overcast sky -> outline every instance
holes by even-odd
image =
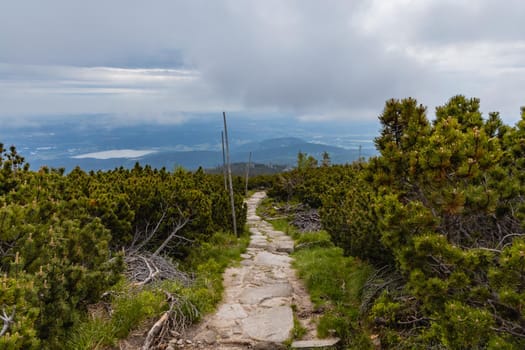
[[[196,112],[219,113],[223,110],[246,114],[288,115],[305,122],[323,120],[375,120],[387,98],[414,97],[429,107],[429,116],[434,117],[433,108],[458,93],[481,98],[483,112],[500,111],[504,120],[513,124],[519,119],[519,107],[525,104],[525,0],[332,0],[196,1],[153,0],[149,1],[121,0],[0,1],[0,118],[13,120],[13,116],[105,113],[118,115],[120,120],[142,120],[159,122],[180,121]]]

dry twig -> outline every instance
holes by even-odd
[[[126,274],[129,280],[133,281],[135,285],[142,286],[160,280],[175,280],[186,286],[190,285],[193,280],[192,276],[180,271],[175,263],[161,256],[154,255],[148,252],[144,252],[140,253],[136,252],[131,252],[125,256],[124,260],[127,266]]]
[[[3,322],[3,326],[1,330],[0,331],[0,337],[4,335],[9,329],[10,324],[14,322],[14,318],[16,309],[16,306],[14,306],[11,315],[7,315],[5,308],[2,311],[2,315],[0,315],[0,320],[4,321]]]
[[[197,308],[186,299],[181,296],[174,295],[164,290],[170,307],[155,323],[148,332],[144,343],[141,350],[148,350],[160,344],[169,338],[172,332],[176,332],[183,333],[187,327],[193,323],[193,322],[199,315]]]

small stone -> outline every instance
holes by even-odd
[[[203,342],[209,345],[215,344],[217,340],[217,333],[212,330],[208,330],[200,334],[195,338],[198,339],[198,343],[200,342],[202,343]]]
[[[380,338],[378,334],[374,334],[370,336],[371,341],[374,347],[374,349],[381,349],[381,342]]]
[[[253,350],[283,350],[287,348],[282,344],[270,342],[260,342],[262,343],[258,343],[253,346]]]
[[[186,344],[192,344],[192,341],[188,339],[186,340]]]
[[[176,344],[179,345],[183,345],[184,344],[184,340],[182,339],[178,339]]]
[[[332,347],[336,345],[340,342],[340,338],[330,338],[326,339],[316,339],[312,340],[294,341],[291,345],[291,349],[306,349],[323,348]]]

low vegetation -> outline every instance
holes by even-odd
[[[319,334],[340,336],[348,348],[424,349],[524,349],[525,341],[525,107],[516,126],[506,126],[495,112],[483,118],[478,99],[456,96],[435,110],[435,120],[429,121],[426,108],[413,99],[389,100],[379,118],[381,130],[375,141],[379,156],[346,165],[332,165],[327,153],[321,162],[300,152],[296,169],[281,174],[250,179],[250,189],[266,186],[271,199],[260,213],[278,218],[272,223],[296,239],[295,263],[323,317],[319,321]],[[232,226],[228,197],[221,176],[197,171],[154,169],[147,166],[86,173],[78,168],[66,175],[62,169],[43,168],[33,172],[14,148],[0,149],[0,349],[32,349],[99,348],[115,342],[143,322],[156,322],[147,337],[157,342],[169,325],[183,325],[212,310],[222,294],[220,274],[229,260],[236,258],[247,242],[227,234]],[[320,219],[323,230],[303,234],[291,228],[288,213],[279,209],[300,204]],[[238,227],[243,227],[246,219],[243,178],[234,179]]]
[[[196,308],[190,319],[201,313],[209,311],[220,298],[220,275],[226,261],[239,253],[243,243],[226,233],[232,228],[228,196],[224,189],[222,177],[177,169],[172,172],[137,165],[132,169],[120,169],[87,173],[78,168],[66,175],[62,169],[43,168],[32,172],[13,146],[8,150],[0,146],[0,268],[2,272],[0,288],[0,303],[3,327],[0,336],[0,349],[41,349],[88,348],[114,342],[142,322],[174,307],[185,309],[186,302]],[[193,276],[191,284],[166,280],[166,273],[148,258],[161,259],[165,264]],[[242,193],[244,189],[240,180],[235,181],[237,220],[240,227],[244,225],[246,214]],[[140,271],[130,271],[130,256],[145,261]],[[88,318],[96,310],[102,317],[92,322]],[[125,271],[128,277],[133,276],[127,283],[123,281]],[[223,255],[229,245],[231,253]],[[170,319],[178,315],[170,313]]]
[[[382,348],[403,349],[421,348],[432,349],[521,349],[525,347],[525,319],[522,312],[525,301],[524,219],[525,199],[525,107],[518,124],[513,127],[504,124],[497,113],[490,113],[486,119],[481,116],[478,99],[455,96],[442,106],[437,107],[434,121],[427,120],[426,108],[413,99],[389,100],[379,118],[383,129],[375,141],[380,156],[343,166],[319,166],[314,162],[305,162],[304,154],[299,160],[297,169],[277,176],[269,193],[276,200],[301,202],[319,210],[322,224],[334,244],[342,249],[344,255],[373,266],[374,271],[362,286],[358,321]],[[354,318],[350,315],[344,328],[353,329]],[[326,273],[336,275],[338,270],[325,269]]]

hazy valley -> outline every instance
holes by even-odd
[[[68,171],[79,165],[84,170],[107,170],[122,166],[129,168],[138,162],[158,168],[165,167],[169,170],[179,166],[192,170],[199,167],[212,168],[219,166],[222,162],[221,138],[222,120],[219,116],[206,116],[179,124],[140,124],[127,126],[105,122],[104,116],[74,116],[66,119],[62,117],[44,125],[35,124],[9,126],[0,131],[2,142],[7,146],[14,144],[34,170],[44,166],[59,168],[63,167]],[[372,124],[346,123],[334,125],[299,124],[281,119],[274,119],[255,121],[236,117],[229,122],[231,158],[233,162],[247,162],[251,151],[253,162],[262,164],[287,166],[294,165],[299,151],[320,158],[323,152],[328,152],[334,164],[342,164],[354,161],[360,156],[367,157],[375,153],[373,142],[376,126]]]

